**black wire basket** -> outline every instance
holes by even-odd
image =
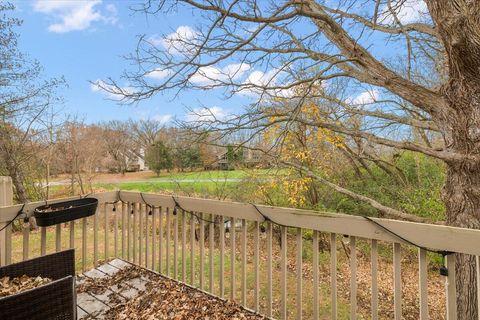
[[[34,216],[36,220],[36,224],[41,227],[44,227],[58,224],[90,216],[96,213],[95,212],[98,204],[98,199],[94,198],[84,198],[61,202],[52,204],[48,204],[38,207],[34,211]]]
[[[67,250],[43,256],[2,267],[0,267],[0,277],[19,277],[25,275],[32,277],[40,276],[50,278],[53,282],[12,295],[0,298],[0,319],[11,320],[54,320],[76,320],[75,268],[74,249]]]

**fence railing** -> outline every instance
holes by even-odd
[[[221,297],[234,300],[248,308],[274,318],[308,318],[355,319],[360,315],[367,318],[422,319],[437,318],[456,319],[455,254],[447,255],[448,276],[442,277],[431,270],[436,258],[427,254],[426,248],[468,254],[477,256],[477,276],[479,280],[480,231],[436,225],[422,224],[375,218],[373,222],[361,217],[222,201],[124,191],[105,192],[91,195],[99,200],[100,204],[95,215],[65,224],[31,230],[25,218],[31,216],[35,208],[45,202],[11,205],[11,188],[8,180],[0,180],[0,218],[0,228],[7,226],[0,234],[0,266],[66,248],[76,248],[77,270],[84,271],[99,264],[101,260],[117,257],[142,265]],[[65,199],[48,200],[53,203]],[[19,220],[14,224],[8,224],[12,220]],[[445,290],[438,290],[438,286],[444,286]]]

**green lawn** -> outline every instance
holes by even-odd
[[[275,169],[250,169],[228,170],[215,170],[205,171],[183,172],[163,172],[157,177],[153,177],[149,179],[153,180],[211,180],[234,179],[240,179],[252,176],[267,177],[273,174],[279,174],[285,171],[282,169]]]
[[[202,194],[217,195],[221,193],[229,193],[236,189],[235,186],[239,183],[235,182],[177,182],[179,183],[171,182],[157,182],[153,181],[151,182],[126,182],[114,184],[96,184],[97,187],[109,190],[115,190],[115,189],[146,192],[150,192],[169,191],[177,193],[192,194]]]
[[[95,184],[96,187],[108,190],[113,190],[117,189],[144,192],[158,192],[165,191],[190,195],[200,194],[222,199],[223,198],[231,198],[232,195],[244,189],[245,184],[258,179],[267,179],[273,175],[283,174],[284,169],[246,169],[244,170],[225,170],[189,172],[161,173],[160,177],[151,178],[146,181],[137,182],[103,183],[99,183]],[[235,179],[234,181],[229,179]]]

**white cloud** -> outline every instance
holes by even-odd
[[[204,107],[200,108],[196,108],[189,112],[185,115],[185,119],[189,122],[209,122],[217,120],[223,120],[229,115],[224,109],[220,107],[215,106],[210,108]]]
[[[124,98],[124,95],[121,93],[129,94],[134,92],[132,88],[128,87],[116,88],[104,82],[103,80],[97,79],[96,81],[90,84],[90,88],[92,92],[99,92],[104,94],[109,98],[115,100],[120,100]]]
[[[55,22],[49,25],[48,30],[57,33],[63,33],[88,29],[95,22],[102,22],[106,24],[115,24],[117,21],[117,11],[115,5],[109,3],[102,12],[98,7],[102,5],[102,0],[75,0],[37,0],[32,4],[35,11],[46,14],[52,17]]]
[[[162,46],[171,54],[177,54],[190,55],[195,48],[195,44],[198,43],[198,39],[199,33],[195,31],[195,30],[188,26],[179,26],[176,31],[166,36],[155,35],[149,38],[150,43],[156,46]]]
[[[378,90],[374,89],[372,90],[368,90],[361,93],[355,97],[346,99],[346,102],[349,103],[356,105],[362,105],[369,104],[373,103],[379,99],[380,93]]]
[[[422,0],[406,0],[401,2],[398,0],[396,1],[392,1],[391,7],[393,8],[396,15],[402,24],[414,23],[419,21],[429,12],[426,3]],[[381,17],[382,22],[386,24],[395,24],[396,20],[390,11],[386,4],[383,9],[383,13]]]
[[[282,77],[285,78],[285,72],[278,69],[274,69],[264,72],[257,70],[251,72],[242,85],[238,92],[241,95],[252,97],[257,97],[263,93],[265,93],[270,96],[287,98],[288,97],[292,97],[294,94],[294,88],[284,88],[286,89],[278,88],[274,88],[277,86],[279,87],[288,85],[286,83],[282,83]]]
[[[222,68],[218,68],[213,66],[208,66],[202,67],[191,77],[189,81],[194,84],[200,86],[204,85],[205,86],[219,84],[233,80],[236,80],[240,78],[250,69],[250,65],[245,63],[240,63],[238,64],[231,64],[226,66]]]
[[[171,70],[169,70],[155,69],[146,74],[146,77],[151,78],[157,80],[161,80],[172,74]]]
[[[157,115],[153,116],[153,120],[157,121],[161,124],[165,124],[171,121],[173,117],[171,114],[167,114],[163,115]]]

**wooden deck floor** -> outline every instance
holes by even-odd
[[[94,290],[86,292],[77,292],[77,311],[78,319],[103,319],[106,311],[115,305],[128,299],[136,297],[141,291],[145,290],[145,285],[149,281],[141,277],[125,280],[121,283],[109,286],[106,291],[100,294],[96,294]],[[88,279],[105,279],[110,277],[127,267],[131,266],[131,264],[120,259],[116,259],[77,276],[77,288]]]

